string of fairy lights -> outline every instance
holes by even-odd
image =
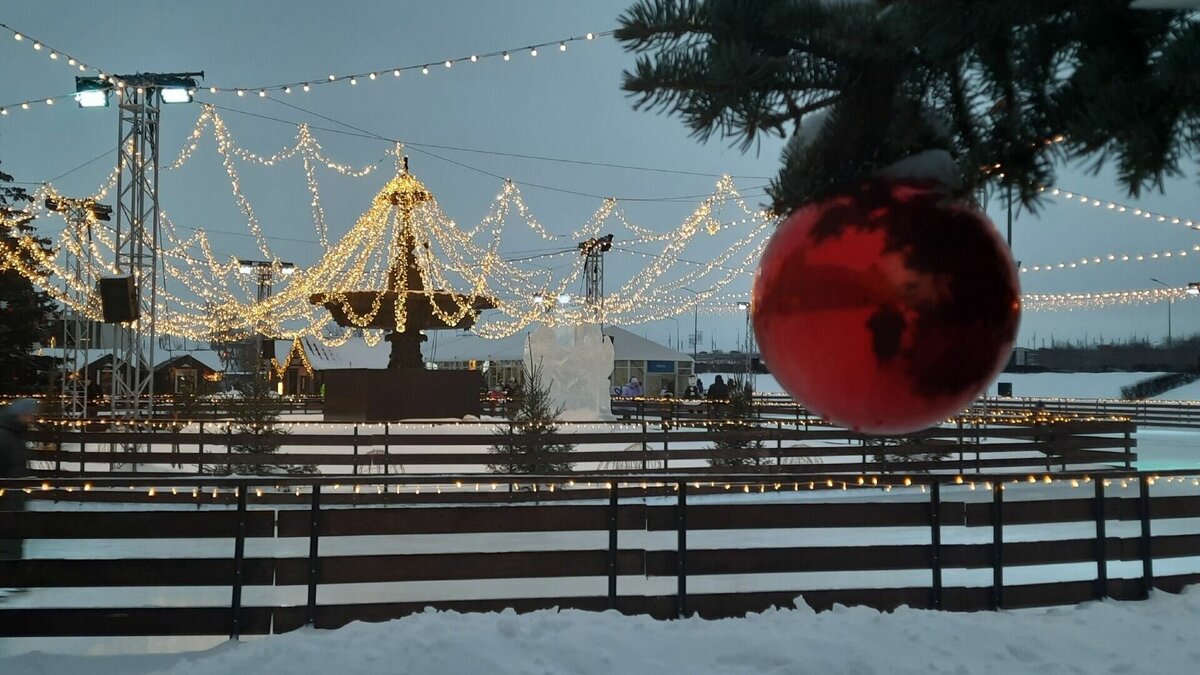
[[[534,322],[569,325],[596,320],[635,324],[695,310],[713,313],[743,311],[747,297],[723,290],[752,270],[778,217],[748,205],[727,175],[678,227],[664,231],[631,222],[618,199],[604,199],[595,213],[569,235],[552,233],[536,218],[513,181],[506,180],[489,214],[472,228],[462,229],[433,200],[411,207],[409,227],[420,236],[416,263],[425,289],[458,289],[460,302],[448,311],[431,302],[437,317],[450,326],[474,312],[470,299],[492,297],[498,311],[475,327],[480,336],[507,337]],[[356,327],[366,327],[382,308],[381,301],[359,314],[344,299],[345,291],[381,287],[396,253],[396,233],[403,227],[394,209],[385,207],[378,196],[343,239],[332,243],[317,176],[319,168],[357,179],[372,175],[382,163],[355,167],[330,158],[307,124],[298,124],[294,143],[267,155],[237,145],[215,106],[205,105],[175,159],[162,167],[168,171],[184,167],[208,132],[213,138],[235,202],[261,255],[281,267],[257,214],[241,185],[238,162],[269,167],[298,159],[303,168],[316,241],[324,254],[317,263],[296,273],[269,299],[253,302],[253,279],[239,271],[236,259],[217,255],[205,230],[197,228],[186,238],[166,212],[162,213],[165,245],[160,252],[165,277],[179,289],[159,288],[165,311],[155,318],[158,332],[196,340],[246,337],[257,333],[290,338],[312,336],[331,346],[345,342],[351,331],[332,329],[326,310],[308,297],[324,292],[338,302]],[[53,253],[44,253],[30,240],[5,253],[0,262],[39,283],[64,305],[98,319],[98,305],[91,291],[95,278],[112,273],[114,237],[101,223],[89,222],[81,228],[66,228]],[[578,302],[558,302],[582,281],[582,259],[573,247],[542,255],[534,267],[505,259],[498,252],[509,220],[518,220],[543,240],[573,242],[596,236],[607,226],[617,225],[624,233],[622,255],[643,260],[646,265],[605,297],[601,311]],[[612,35],[606,30],[505,50],[291,82],[249,86],[208,86],[209,93],[264,98],[338,84],[353,86],[484,61],[567,51],[569,45]],[[1185,288],[1024,295],[1027,311],[1090,309],[1192,298]],[[1021,273],[1079,270],[1103,264],[1162,261],[1200,254],[1200,245],[1143,253],[1113,253],[1021,266]],[[1200,229],[1200,221],[1145,209],[1048,185],[1042,192],[1048,198],[1143,220]],[[105,72],[0,22],[16,42],[80,72]],[[699,235],[715,236],[736,231],[737,239],[716,256],[700,262],[683,255]],[[0,114],[55,103],[57,96],[0,106]],[[45,216],[37,205],[47,196],[58,196],[52,184],[38,189],[28,215]],[[91,197],[101,201],[114,187],[121,167],[116,167]],[[64,265],[67,255],[86,261],[81,277],[72,277]],[[382,339],[382,332],[367,330],[362,333],[371,345]],[[404,325],[403,301],[390,308]],[[544,263],[561,263],[557,274]],[[654,252],[635,250],[644,245],[657,247]],[[379,194],[395,188],[396,177]]]
[[[31,37],[1,22],[0,29],[11,35],[13,42],[26,45],[34,51],[46,55],[49,60],[58,62],[80,73],[95,72],[103,75],[101,71],[89,65],[76,57],[61,50],[52,47],[40,40]],[[7,117],[10,111],[29,111],[39,106],[53,106],[57,101],[70,100],[71,93],[58,96],[50,96],[33,99],[29,99],[8,104],[0,104],[0,117]]]
[[[928,478],[885,473],[865,475],[795,476],[778,479],[751,478],[714,480],[685,474],[649,478],[633,477],[628,479],[555,476],[540,477],[471,475],[429,476],[426,482],[407,477],[405,483],[391,481],[380,475],[378,482],[363,477],[346,483],[336,482],[322,486],[334,494],[371,495],[446,495],[511,489],[550,492],[605,490],[677,490],[685,483],[689,489],[748,494],[758,494],[826,490],[869,490],[890,493],[893,489],[927,493],[931,482]],[[239,497],[244,486],[248,496],[263,499],[269,494],[291,493],[298,497],[312,492],[308,485],[260,485],[252,478],[242,480],[243,485],[198,486],[173,484],[168,480],[154,481],[138,480],[136,484],[121,485],[120,478],[94,478],[63,481],[40,480],[17,487],[0,488],[0,497],[9,489],[31,496],[52,493],[58,494],[144,491],[145,496],[189,496],[194,500]],[[1031,474],[1021,477],[960,474],[937,480],[944,485],[970,491],[1006,491],[1022,487],[1065,486],[1076,489],[1100,482],[1105,488],[1136,489],[1143,477],[1138,475],[1095,476],[1080,474]],[[1143,478],[1148,486],[1164,483],[1200,487],[1200,477],[1192,475],[1148,475]]]
[[[289,82],[231,86],[211,85],[206,88],[210,94],[229,94],[238,97],[266,98],[273,93],[306,93],[336,85],[357,86],[360,82],[364,84],[402,80],[406,74],[419,73],[423,78],[439,70],[449,70],[455,67],[493,61],[509,63],[516,57],[536,58],[540,55],[566,53],[571,45],[579,43],[585,44],[613,35],[612,30],[585,33],[517,47],[486,52],[479,52],[419,63],[388,66],[346,74],[330,74]],[[44,43],[0,22],[0,28],[11,34],[15,42],[27,44],[34,50],[45,53],[51,60],[60,61],[82,72],[94,72],[102,79],[109,76],[102,70],[91,66],[63,51],[51,48]],[[0,116],[8,116],[10,111],[29,111],[41,106],[53,106],[57,101],[69,100],[72,94],[64,94],[0,105]]]
[[[324,168],[351,178],[369,177],[379,166],[351,167],[328,156],[308,126],[299,124],[293,143],[266,155],[239,146],[215,106],[205,105],[176,157],[164,166],[165,172],[184,168],[206,136],[211,136],[229,181],[231,193],[261,254],[276,266],[281,264],[242,185],[237,165],[245,162],[268,167],[291,161],[303,164],[315,234],[324,254],[316,263],[292,274],[277,292],[261,302],[254,300],[253,280],[240,272],[237,260],[216,255],[208,234],[198,227],[185,238],[169,214],[162,213],[163,240],[159,252],[165,278],[179,287],[158,289],[164,311],[154,318],[158,332],[197,340],[246,337],[257,333],[288,338],[310,336],[330,345],[342,344],[351,333],[331,329],[328,311],[309,300],[318,293],[341,307],[353,325],[364,329],[383,308],[381,295],[366,311],[357,311],[346,298],[347,291],[384,288],[402,235],[420,242],[414,249],[421,285],[430,296],[438,289],[459,290],[454,308],[431,303],[438,320],[453,326],[475,311],[471,301],[478,296],[494,299],[498,312],[475,327],[478,334],[499,339],[536,322],[568,325],[597,320],[596,308],[577,302],[562,302],[581,281],[583,261],[575,245],[536,257],[537,266],[505,259],[498,251],[511,221],[520,221],[540,238],[575,241],[598,236],[607,225],[624,227],[627,245],[661,247],[659,253],[638,253],[648,264],[604,300],[599,320],[635,324],[714,303],[724,286],[746,275],[755,264],[775,216],[747,204],[729,176],[719,179],[712,193],[676,229],[660,234],[629,221],[617,199],[608,199],[571,235],[553,235],[537,220],[515,181],[506,181],[487,215],[476,225],[464,229],[446,215],[432,195],[413,204],[395,196],[426,189],[400,170],[379,192],[369,208],[339,241],[330,242],[316,171]],[[83,224],[87,239],[68,237],[52,254],[36,250],[31,241],[6,255],[3,262],[36,281],[67,306],[94,318],[98,311],[89,291],[95,278],[111,273],[113,238],[107,227],[94,221]],[[697,237],[736,236],[718,256],[701,264],[682,256]],[[58,192],[48,183],[36,190],[27,215],[49,216],[41,202]],[[75,278],[67,271],[66,254],[84,260],[83,273]],[[118,171],[114,170],[92,197],[99,200],[113,188]],[[405,326],[406,306],[398,297],[392,311],[401,327]],[[690,285],[708,288],[703,294],[680,297],[678,289]],[[364,330],[363,337],[372,345],[382,338],[381,330]],[[391,151],[398,159],[404,150],[398,145]],[[689,269],[674,275],[676,267]]]

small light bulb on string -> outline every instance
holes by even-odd
[[[401,70],[396,68],[393,72],[394,77],[399,78],[401,75]]]
[[[429,74],[429,70],[427,66],[422,66],[421,71],[422,75],[427,75]]]
[[[331,74],[331,75],[328,76],[328,80],[332,82],[337,80],[336,76]]]
[[[594,39],[594,35],[592,32],[588,32],[585,37],[588,40],[592,40]]]
[[[262,90],[259,90],[258,94],[259,98],[266,97],[267,93],[265,89],[260,89]]]
[[[310,89],[310,85],[306,83],[302,87],[303,91],[305,92],[309,92],[311,88]]]
[[[39,42],[35,42],[33,45],[33,49],[35,50],[39,50],[39,52],[42,48],[42,46]]]
[[[369,74],[369,78],[370,80],[374,80],[377,78],[377,74],[373,72]]]
[[[538,55],[538,51],[536,47],[532,47],[531,49],[530,47],[530,55],[531,57],[535,57]]]
[[[23,36],[19,33],[14,33],[14,39],[17,41],[21,41],[23,40]]]
[[[509,61],[510,59],[510,55],[508,52],[504,52],[502,56],[503,61]]]
[[[209,92],[214,94],[218,92],[218,88],[215,86],[210,86],[209,88]]]
[[[244,90],[238,89],[236,93],[237,96],[242,97],[243,97],[245,93]]]
[[[470,60],[473,64],[474,63],[478,61],[478,56],[476,55],[472,55],[470,56]]]
[[[567,45],[565,41],[559,43],[559,51],[564,53],[567,49]]]
[[[447,69],[452,67],[452,61],[448,60],[444,61],[444,65]]]

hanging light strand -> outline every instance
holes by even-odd
[[[343,75],[329,74],[298,81],[248,86],[209,86],[209,93],[232,93],[241,96],[251,93],[263,98],[273,91],[288,94],[295,92],[310,92],[316,88],[338,83],[352,86],[386,80],[402,79],[404,73],[420,71],[424,76],[434,72],[434,65],[441,65],[445,70],[462,63],[474,64],[487,60],[497,59],[508,63],[512,54],[527,53],[536,56],[543,47],[563,47],[571,43],[593,41],[598,38],[612,36],[613,30],[598,31],[531,45],[483,53],[476,53],[445,59],[437,59],[423,63],[385,67]],[[568,50],[555,48],[555,53]]]

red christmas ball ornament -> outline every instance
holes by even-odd
[[[935,184],[900,180],[879,180],[868,183],[858,192],[837,195],[796,210],[777,230],[765,250],[754,280],[752,301],[754,326],[763,356],[773,375],[794,398],[836,424],[871,434],[903,434],[932,426],[961,411],[981,393],[1007,360],[1015,339],[1020,317],[1020,296],[1014,263],[991,222],[975,207],[952,199]]]

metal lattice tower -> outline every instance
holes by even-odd
[[[579,248],[585,257],[583,272],[585,284],[585,306],[591,310],[594,319],[598,322],[603,318],[604,284],[604,253],[611,250],[613,235],[609,234],[603,237],[590,239],[579,244]]]
[[[86,369],[90,362],[88,355],[91,339],[92,320],[80,307],[93,308],[96,299],[87,291],[94,283],[87,272],[92,268],[92,226],[95,222],[109,220],[112,209],[93,200],[50,197],[44,202],[47,209],[62,213],[69,227],[64,236],[73,240],[64,250],[67,278],[64,282],[64,290],[74,306],[64,306],[62,319],[63,327],[62,341],[63,357],[60,363],[61,378],[62,412],[64,416],[82,418],[87,417],[88,389],[89,381]]]
[[[155,316],[157,293],[157,253],[160,235],[158,173],[161,94],[157,86],[145,86],[135,76],[123,79],[126,85],[119,90],[119,137],[115,266],[118,275],[133,276],[136,310],[141,318],[114,326],[112,396],[112,413],[113,417],[148,418],[153,414],[155,327]]]

